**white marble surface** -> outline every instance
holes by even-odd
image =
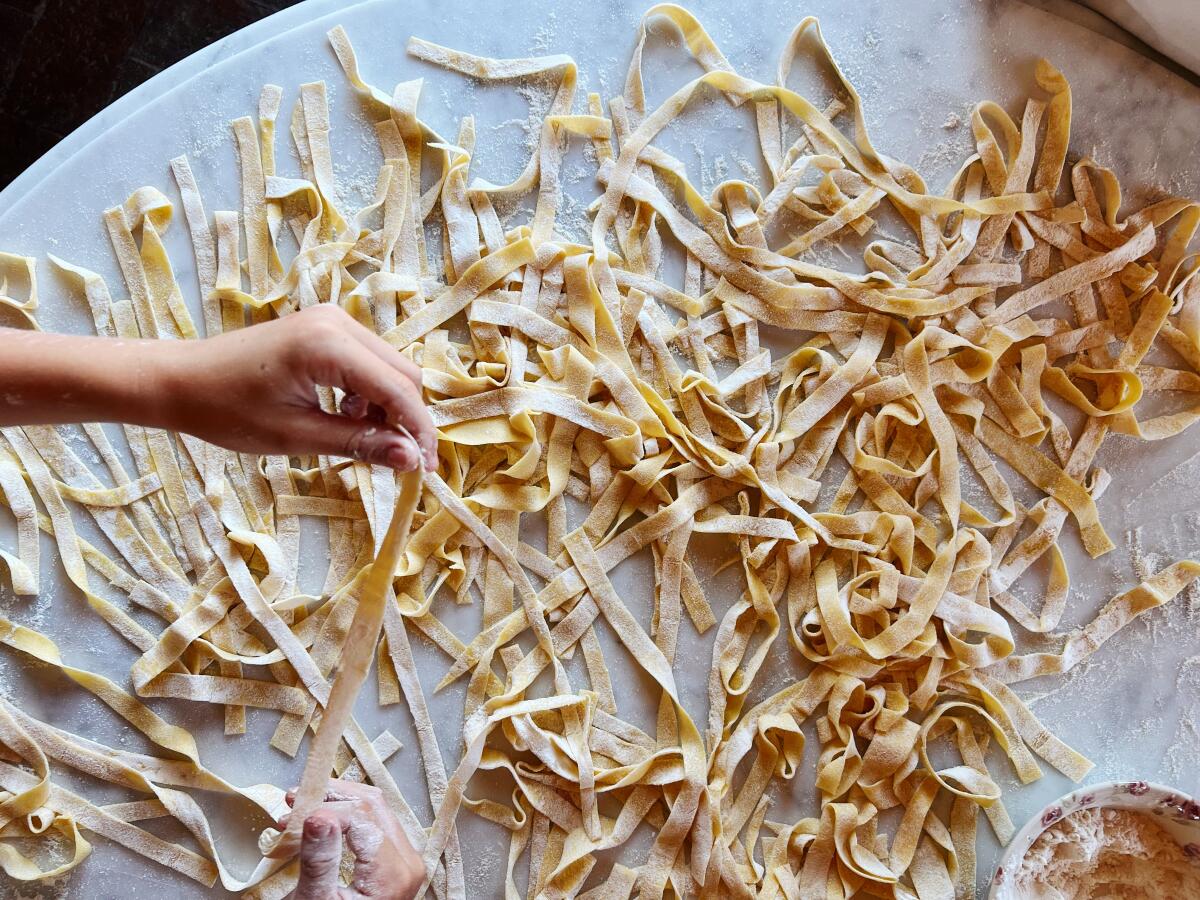
[[[167,160],[188,153],[210,210],[238,208],[238,182],[228,120],[254,112],[259,86],[268,80],[283,85],[286,112],[301,82],[324,78],[330,85],[339,179],[349,202],[369,191],[379,157],[357,104],[322,37],[336,21],[346,26],[359,51],[367,79],[384,87],[420,75],[427,79],[421,114],[443,133],[453,133],[460,114],[475,113],[480,137],[473,173],[501,182],[519,171],[525,149],[526,99],[509,87],[480,87],[406,58],[402,47],[409,33],[486,55],[568,52],[580,63],[582,87],[609,96],[619,90],[642,3],[605,3],[373,2],[347,7],[325,0],[311,0],[214,45],[152,80],[95,118],[0,194],[0,249],[41,256],[48,251],[99,271],[118,295],[124,292],[99,218],[102,211],[142,184],[153,184],[175,197]],[[964,0],[943,4],[815,0],[801,8],[776,0],[757,3],[752,16],[733,3],[689,3],[738,69],[763,81],[772,78],[778,51],[801,14],[817,13],[834,52],[862,93],[876,146],[915,164],[933,185],[942,182],[968,151],[967,115],[973,101],[990,97],[1016,113],[1032,84],[1032,62],[1043,54],[1063,68],[1074,86],[1076,118],[1073,149],[1115,167],[1135,199],[1165,191],[1200,197],[1194,145],[1200,130],[1200,90],[1125,48],[1023,3]],[[1198,791],[1200,700],[1200,602],[1186,599],[1132,627],[1034,708],[1047,724],[1098,762],[1090,780],[1137,777]],[[1085,561],[1071,532],[1067,547],[1074,583],[1065,625],[1085,621],[1114,592],[1136,581],[1126,534],[1138,541],[1150,563],[1200,555],[1199,443],[1195,432],[1152,447],[1113,438],[1099,460],[1117,479],[1099,506],[1119,549],[1098,561]],[[70,662],[126,683],[132,652],[93,615],[63,577],[51,544],[44,544],[44,595],[31,603],[0,592],[4,613],[49,632]],[[233,780],[293,784],[300,765],[266,747],[275,716],[252,711],[249,735],[224,739],[218,711],[184,703],[152,702],[153,707],[196,732],[207,764]],[[64,883],[41,892],[79,898],[219,896],[101,840],[90,859]],[[141,741],[80,692],[0,651],[0,686],[38,716],[128,747]],[[698,141],[664,138],[691,167],[693,180],[704,185],[744,167],[757,168],[751,120],[716,103],[705,105],[691,121],[709,126]],[[410,721],[401,706],[379,713],[369,691],[359,708],[369,732],[388,726],[406,745],[389,766],[423,821],[430,818]],[[496,896],[508,839],[499,830],[465,813],[460,821],[473,897]],[[57,330],[87,330],[83,302],[64,282],[43,266],[43,324]],[[204,800],[207,809],[229,826],[220,842],[243,872],[249,869],[255,828],[236,805]],[[701,718],[711,638],[697,638],[685,623],[679,659],[700,659],[691,678],[680,663],[686,703]],[[1069,785],[1049,770],[1042,781],[1021,789],[1005,776],[1006,800],[1017,824]],[[447,764],[457,760],[462,684],[431,698]],[[647,55],[651,102],[694,73],[695,65],[673,66],[680,52],[664,47]],[[650,568],[637,559],[617,571],[618,587],[643,621],[650,615]],[[638,682],[620,649],[604,634],[624,712],[640,718]],[[812,811],[811,778],[803,774],[778,792],[770,816],[779,819]],[[755,693],[777,690],[800,672],[795,655],[781,639]],[[167,235],[168,248],[190,303],[198,299],[185,228],[178,224]],[[435,684],[448,663],[419,640],[415,648],[427,690]],[[438,610],[461,636],[475,633],[479,612],[446,605]],[[580,156],[567,165],[569,193],[586,200],[593,190]],[[979,879],[987,880],[998,848],[981,824]],[[636,836],[622,859],[636,865],[648,844]],[[719,615],[733,598],[719,587],[710,593]],[[296,170],[281,128],[282,171]],[[0,511],[0,543],[12,542],[11,522]],[[89,797],[118,797],[93,783],[82,784]],[[79,517],[80,530],[91,539],[94,530]],[[320,553],[315,537],[304,548]]]
[[[1200,72],[1200,17],[1192,0],[1081,0],[1090,7],[1193,72]]]

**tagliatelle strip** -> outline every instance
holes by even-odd
[[[17,547],[0,549],[15,594],[39,592],[39,530],[53,536],[68,575],[98,614],[136,649],[129,680],[136,695],[225,704],[226,733],[244,733],[248,715],[280,715],[270,746],[293,756],[316,729],[289,832],[264,832],[263,849],[290,858],[300,824],[336,771],[378,785],[427,865],[426,886],[440,898],[466,898],[472,848],[460,846],[456,820],[465,808],[509,831],[505,896],[517,896],[522,858],[528,857],[528,897],[889,897],[913,900],[973,895],[978,812],[1004,843],[1015,830],[986,759],[993,741],[1023,783],[1040,777],[1039,758],[1077,780],[1091,764],[1046,729],[1008,685],[1073,668],[1138,616],[1170,601],[1200,574],[1200,564],[1180,561],[1116,597],[1054,652],[1022,653],[1013,628],[1050,633],[1064,613],[1070,578],[1059,540],[1070,518],[1093,557],[1112,550],[1097,504],[1111,479],[1094,461],[1109,431],[1162,440],[1200,420],[1200,405],[1146,415],[1149,395],[1200,391],[1200,267],[1188,249],[1200,222],[1197,204],[1169,197],[1121,218],[1117,177],[1088,158],[1069,168],[1070,202],[1056,205],[1071,131],[1069,83],[1044,60],[1019,123],[994,103],[979,104],[971,122],[977,149],[940,194],[870,143],[861,101],[809,18],[791,34],[772,85],[744,79],[686,9],[660,4],[641,23],[623,95],[576,104],[577,69],[568,56],[496,60],[411,39],[416,58],[483,81],[541,80],[554,92],[533,151],[517,179],[500,185],[472,167],[476,132],[467,116],[450,142],[418,118],[421,81],[383,91],[367,83],[344,29],[329,33],[334,52],[373,120],[384,160],[369,205],[353,213],[340,207],[325,85],[303,84],[289,123],[300,171],[282,175],[274,146],[282,89],[266,86],[256,114],[231,123],[239,162],[240,212],[207,213],[186,156],[171,161],[196,261],[205,335],[336,302],[419,365],[439,441],[440,468],[421,479],[331,457],[256,459],[148,428],[123,429],[137,471],[129,473],[101,428],[83,429],[108,473],[94,472],[59,428],[5,428],[0,446],[0,495],[17,522]],[[230,786],[201,765],[196,741],[107,678],[69,665],[46,635],[0,619],[0,644],[58,669],[176,758],[130,754],[57,729],[0,702],[0,743],[23,768],[0,761],[0,868],[17,880],[55,877],[82,862],[94,832],[202,882],[282,898],[297,878],[297,865],[266,856],[245,882],[228,874],[190,789],[238,794],[273,818],[283,811],[279,788]],[[99,275],[51,257],[81,288],[100,335],[189,339],[198,336],[162,241],[174,210],[162,192],[147,186],[103,216],[130,298],[114,300]],[[753,113],[767,170],[763,184],[730,179],[701,197],[682,162],[652,142],[700,98],[712,96]],[[373,660],[378,662],[380,703],[408,705],[435,819],[421,823],[383,763],[401,748],[387,730],[373,742],[349,713]],[[443,686],[467,678],[463,746],[447,772],[408,638],[414,626],[447,656]],[[704,74],[649,110],[640,65],[651,18],[675,25]],[[559,169],[570,141],[592,145],[599,188],[588,244],[561,232]],[[651,734],[629,723],[598,631],[610,628],[655,687],[660,711]],[[677,657],[682,630],[713,634],[707,721],[693,722],[678,687],[701,670]],[[863,276],[809,260],[812,247],[869,236],[889,210],[910,233],[868,242]],[[37,328],[36,261],[2,254],[0,303]],[[297,588],[300,527],[315,516],[328,525],[329,563],[319,594]],[[100,807],[54,783],[50,759],[148,796]],[[835,73],[843,96],[819,107],[785,86],[802,47]],[[653,612],[644,621],[609,580],[615,567],[642,551],[654,564]],[[771,818],[772,785],[799,779],[818,796],[818,814],[789,823]],[[787,632],[794,677],[765,699],[756,686],[780,632]],[[437,616],[448,601],[483,604],[479,633],[458,636]],[[1009,589],[1041,559],[1050,562],[1040,609],[1027,608]],[[68,855],[45,869],[14,846],[50,834],[67,839]],[[168,842],[134,823],[168,815],[185,825],[199,850]],[[85,509],[117,552],[113,559],[76,533],[72,507]],[[511,803],[471,796],[476,772],[511,780]],[[726,536],[730,552],[717,564],[688,554],[693,537]],[[668,284],[663,228],[687,253],[682,284]],[[643,826],[654,832],[649,852],[599,864]],[[153,630],[95,589],[91,573],[157,620]],[[501,218],[499,197],[536,196],[528,223]],[[797,335],[790,351],[775,359],[759,333],[760,324]],[[735,567],[746,587],[732,599],[712,590],[715,572]],[[529,543],[528,515],[545,518],[545,549]],[[588,684],[575,684],[562,661],[580,652]],[[986,489],[991,508],[963,487],[972,476]],[[808,753],[802,726],[813,721],[818,746]],[[550,668],[549,694],[533,685]]]
[[[357,607],[344,644],[340,666],[314,738],[293,807],[292,825],[273,843],[263,845],[273,857],[286,858],[298,851],[299,833],[305,819],[324,800],[329,774],[359,691],[367,675],[381,631],[385,608],[414,513],[420,499],[421,469],[404,475],[402,488],[378,555],[366,570],[358,595]]]

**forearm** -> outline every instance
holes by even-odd
[[[0,426],[98,421],[115,421],[160,427],[165,426],[166,390],[172,356],[184,349],[178,341],[135,341],[0,329]]]
[[[132,340],[49,334],[0,328],[0,426],[86,422],[121,422],[185,433],[240,453],[299,455],[321,454],[346,457],[409,471],[423,462],[432,470],[438,464],[436,431],[421,395],[421,369],[334,304],[320,304],[275,320],[200,340]],[[341,389],[343,409],[329,410],[322,404],[323,388]]]

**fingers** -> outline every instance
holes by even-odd
[[[385,831],[376,823],[365,817],[351,817],[345,832],[346,841],[355,859],[350,885],[360,894],[368,897],[377,896],[384,883],[390,867],[380,857],[387,836]]]
[[[320,384],[341,389],[360,398],[351,402],[347,415],[358,417],[362,401],[384,409],[389,423],[404,427],[416,440],[428,469],[437,468],[437,443],[433,424],[421,396],[421,371],[419,367],[335,305],[321,304],[290,318],[297,322],[304,316],[306,346],[302,352],[309,362],[315,363]]]
[[[341,414],[353,419],[361,419],[367,416],[369,411],[370,405],[365,399],[356,394],[348,393],[342,397],[339,407]]]
[[[387,425],[387,414],[381,407],[364,399],[353,393],[345,393],[338,407],[341,414],[353,419],[366,419],[381,425]]]
[[[335,821],[344,832],[348,822],[351,821],[355,808],[360,801],[345,799],[343,800],[330,800],[322,803],[318,809],[323,815]],[[277,824],[281,831],[286,830],[290,822],[293,812],[283,815]],[[294,803],[294,797],[288,801],[290,805]]]
[[[402,472],[415,470],[419,464],[421,451],[410,438],[392,428],[378,424],[367,419],[352,419],[345,416],[328,414],[317,410],[301,410],[289,419],[287,439],[306,452],[346,457],[374,464],[388,466]]]
[[[331,778],[328,782],[325,798],[326,801],[341,801],[357,799],[374,800],[382,800],[382,793],[379,789],[372,786],[353,781]],[[293,788],[285,793],[285,801],[290,806],[294,805],[297,788]]]
[[[422,859],[406,840],[388,842],[387,833],[366,821],[354,821],[346,831],[347,843],[355,857],[350,885],[359,897],[393,897],[397,900],[407,900],[415,895],[425,876],[425,867]]]
[[[422,386],[422,369],[406,357],[381,337],[348,315],[348,328],[353,337],[376,356],[409,378],[418,389]]]
[[[329,900],[337,895],[339,887],[339,869],[342,852],[342,827],[336,817],[319,810],[305,820],[301,839],[299,879],[293,895],[294,900]]]
[[[432,469],[437,467],[436,440],[433,424],[416,384],[374,354],[361,352],[361,344],[350,339],[349,346],[326,348],[333,356],[327,373],[332,386],[341,388],[384,410],[390,423],[405,427],[415,439],[423,452],[426,466]]]
[[[330,801],[353,800],[357,799],[382,802],[382,793],[379,789],[372,786],[353,781],[330,778],[326,792],[326,800]]]
[[[355,859],[351,885],[355,896],[411,898],[426,876],[422,858],[414,849],[394,815],[388,810],[378,789],[371,786],[354,782],[331,779],[327,785],[326,802],[306,822],[306,826],[317,814],[339,829]],[[295,789],[286,794],[287,804],[292,805],[295,799]],[[305,900],[298,891],[296,897]]]

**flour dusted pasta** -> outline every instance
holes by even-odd
[[[1071,527],[1093,557],[1113,549],[1096,504],[1110,480],[1094,461],[1109,431],[1161,440],[1195,422],[1200,406],[1148,417],[1144,398],[1164,391],[1200,392],[1200,260],[1190,250],[1200,206],[1170,197],[1123,217],[1117,176],[1089,158],[1066,167],[1072,107],[1068,81],[1045,61],[1019,123],[994,103],[979,104],[970,121],[976,148],[941,194],[870,143],[860,98],[831,57],[811,17],[791,35],[774,85],[743,78],[687,10],[663,4],[645,14],[621,96],[576,98],[577,68],[569,56],[492,60],[412,38],[413,56],[482,81],[547,78],[556,86],[533,152],[515,181],[501,186],[471,175],[473,120],[448,140],[419,118],[420,81],[385,90],[369,85],[343,29],[330,32],[332,48],[372,119],[384,159],[371,204],[355,213],[339,207],[325,85],[304,84],[288,122],[301,171],[283,176],[274,148],[282,91],[264,87],[257,117],[234,120],[242,209],[207,213],[186,157],[171,161],[200,278],[203,325],[193,323],[161,240],[174,208],[157,188],[143,188],[104,215],[129,296],[118,300],[95,273],[51,257],[82,288],[100,335],[193,338],[336,302],[420,366],[439,440],[440,468],[411,476],[331,457],[256,459],[148,428],[125,427],[136,472],[128,471],[99,428],[85,431],[109,471],[95,474],[53,427],[3,429],[0,488],[19,528],[16,548],[0,551],[16,594],[38,592],[38,530],[53,535],[68,577],[137,653],[128,689],[66,662],[48,636],[0,619],[0,643],[60,669],[173,757],[128,754],[38,721],[0,699],[0,740],[20,766],[0,761],[0,866],[17,879],[54,877],[86,858],[92,831],[204,883],[280,898],[295,880],[295,831],[264,836],[266,855],[246,882],[227,871],[189,787],[238,794],[273,817],[284,809],[278,786],[232,786],[203,766],[194,737],[150,711],[136,696],[223,704],[227,733],[243,732],[247,706],[279,715],[271,746],[292,755],[316,731],[296,809],[311,809],[332,772],[378,785],[427,864],[426,887],[440,897],[466,897],[458,816],[479,814],[511,833],[504,890],[518,896],[518,863],[528,857],[528,897],[973,897],[979,812],[1004,842],[1014,830],[985,754],[994,742],[1024,783],[1041,777],[1039,759],[1078,780],[1091,764],[1042,725],[1009,685],[1071,669],[1137,616],[1169,601],[1200,574],[1200,564],[1179,561],[1115,598],[1055,651],[1017,655],[1013,628],[1052,633],[1064,612],[1070,579],[1058,540]],[[768,183],[727,180],[705,198],[655,138],[697,98],[715,92],[754,115]],[[404,702],[414,718],[434,819],[425,823],[409,808],[383,762],[399,748],[389,731],[372,741],[349,712],[373,661],[382,705]],[[446,770],[410,647],[414,628],[446,654],[444,685],[467,679],[462,741]],[[648,110],[640,61],[654,17],[670,19],[705,73]],[[596,626],[604,620],[659,692],[654,733],[623,720]],[[560,167],[571,141],[592,146],[599,188],[586,245],[560,232]],[[714,632],[706,721],[693,721],[680,698],[680,629]],[[745,586],[739,597],[710,598],[688,552],[693,535],[726,535]],[[808,36],[840,82],[842,97],[821,109],[784,85]],[[609,581],[614,567],[642,551],[654,560],[654,612],[647,629]],[[327,520],[330,565],[319,597],[297,591],[300,523]],[[868,240],[863,275],[811,260],[814,245],[870,237],[888,207],[909,232]],[[52,782],[50,760],[146,794],[133,803],[100,806]],[[816,795],[819,814],[793,822],[772,819],[768,789],[780,779]],[[766,700],[748,701],[773,644],[791,644],[791,678]],[[72,855],[45,871],[6,838],[65,837]],[[438,618],[439,604],[477,600],[484,612],[479,633],[460,637]],[[643,824],[655,834],[650,849],[597,873],[597,852],[623,846]],[[513,785],[511,804],[470,797],[473,775],[504,770]],[[1049,564],[1042,605],[1030,609],[1009,590],[1040,559]],[[154,633],[91,588],[97,575],[162,622]],[[36,328],[35,260],[2,255],[32,285],[26,298],[0,297]],[[172,815],[195,837],[200,853],[163,840],[136,823]],[[87,510],[118,553],[112,558],[77,535],[71,507]],[[683,283],[669,284],[663,268],[665,230],[687,251]],[[502,220],[496,200],[533,195],[528,222]],[[794,347],[778,358],[763,344],[762,325],[794,335]],[[991,498],[986,510],[962,490],[969,469]],[[529,516],[545,520],[545,549],[527,541]],[[957,763],[934,763],[933,745],[952,747]],[[568,527],[568,502],[587,510],[579,528]],[[562,664],[579,651],[586,684]],[[802,726],[811,720],[820,746],[808,750]],[[290,261],[279,250],[287,232],[299,247]],[[422,187],[430,158],[441,175]],[[550,693],[531,687],[548,669]]]

